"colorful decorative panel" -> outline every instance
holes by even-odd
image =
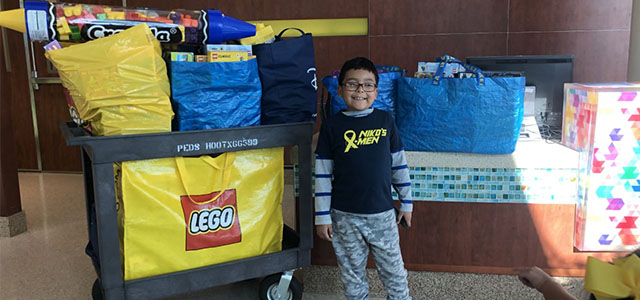
[[[574,246],[582,251],[630,251],[640,246],[640,230],[638,229],[640,213],[640,110],[639,84],[622,83],[601,85],[565,84],[565,99],[563,135],[563,144],[579,151],[578,194],[575,223]]]
[[[409,170],[412,183],[413,201],[473,202],[496,203],[527,203],[550,204],[576,204],[577,169],[542,169],[478,168],[419,167],[410,166]],[[295,182],[296,194],[298,194],[297,169],[296,170]],[[393,197],[397,200],[397,194],[392,190]]]

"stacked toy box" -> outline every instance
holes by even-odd
[[[562,144],[580,152],[578,183],[578,194],[575,221],[574,246],[580,251],[628,251],[637,248],[640,243],[640,232],[637,222],[640,215],[640,174],[638,168],[640,164],[640,90],[639,83],[614,83],[610,84],[564,84],[564,118],[562,136]]]

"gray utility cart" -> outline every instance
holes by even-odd
[[[68,146],[82,146],[83,167],[88,223],[92,221],[91,215],[95,214],[95,226],[93,230],[97,233],[96,249],[99,254],[94,264],[98,277],[94,285],[93,297],[97,299],[153,299],[167,297],[249,279],[265,277],[260,284],[260,299],[301,299],[302,288],[292,275],[294,270],[310,265],[310,250],[312,246],[312,233],[311,147],[313,124],[309,122],[224,129],[96,137],[91,136],[71,122],[60,125]],[[127,281],[123,281],[122,263],[120,255],[115,195],[113,163],[117,162],[181,156],[193,156],[281,146],[297,146],[299,171],[299,196],[296,204],[297,228],[293,229],[285,225],[282,244],[282,251],[274,253],[183,271]],[[198,150],[185,152],[183,145],[201,145],[189,148]],[[253,141],[249,144],[242,141]]]

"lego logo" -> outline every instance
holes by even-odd
[[[197,195],[183,195],[180,199],[184,214],[185,240],[185,250],[189,251],[214,247],[238,243],[242,241],[242,233],[239,221],[239,213],[238,209],[235,189],[231,189],[220,192],[214,192],[209,194]],[[219,195],[217,199],[214,198]]]
[[[209,210],[193,211],[190,217],[189,224],[189,233],[193,235],[210,232],[214,232],[220,229],[224,230],[230,228],[233,224],[235,214],[235,210],[233,206],[227,206],[223,208],[214,208]]]

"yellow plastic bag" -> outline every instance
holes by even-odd
[[[284,184],[283,179],[283,148],[264,149],[225,153],[215,158],[208,156],[192,158],[165,158],[121,163],[120,170],[116,167],[116,193],[118,201],[118,215],[120,223],[120,243],[124,266],[124,279],[129,280],[200,267],[280,251],[283,231],[283,221],[281,204]]]
[[[92,135],[116,135],[171,131],[171,120],[173,116],[170,100],[170,88],[165,63],[161,56],[160,44],[147,25],[143,23],[114,35],[60,49],[47,51],[45,55],[58,70],[63,86],[68,89],[80,118],[90,122]]]

